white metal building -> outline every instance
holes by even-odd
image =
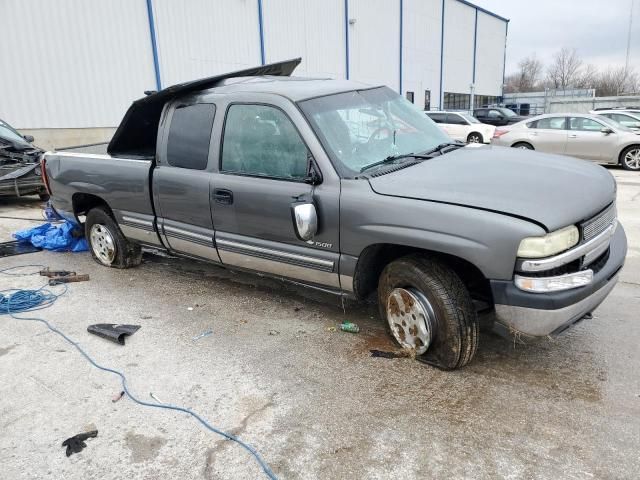
[[[295,75],[347,78],[373,84],[384,84],[403,93],[422,108],[471,108],[473,93],[476,104],[489,103],[502,93],[508,20],[461,0],[40,0],[0,0],[4,47],[0,72],[0,116],[18,128],[31,129],[116,127],[130,103],[147,91],[189,80],[299,56],[304,60]]]

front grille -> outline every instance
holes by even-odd
[[[605,230],[616,218],[616,211],[615,204],[613,204],[594,217],[581,224],[582,236],[584,241],[586,242],[594,238]]]

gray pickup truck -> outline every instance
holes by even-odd
[[[70,221],[82,222],[96,262],[110,267],[125,268],[140,264],[143,245],[237,269],[256,271],[334,293],[362,299],[377,292],[380,313],[396,341],[426,362],[448,370],[466,365],[477,351],[480,314],[488,313],[505,330],[535,338],[559,333],[592,312],[613,289],[626,255],[626,236],[616,217],[614,178],[602,167],[564,157],[497,147],[461,148],[420,111],[386,86],[373,87],[350,81],[289,77],[299,59],[176,85],[133,102],[109,145],[107,155],[49,152],[43,156],[44,175],[55,209]]]

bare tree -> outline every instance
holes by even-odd
[[[595,66],[591,64],[586,64],[582,69],[580,73],[575,82],[574,87],[579,88],[588,89],[595,88],[599,78],[600,74],[598,70]]]
[[[506,87],[505,90],[507,93],[514,92],[514,93],[535,91],[539,86],[540,77],[543,69],[543,65],[534,52],[534,54],[521,60],[518,64],[518,71],[508,76],[505,80]]]
[[[626,93],[635,93],[640,91],[640,78],[636,71],[632,68],[627,70],[625,67],[619,67],[617,68],[608,68],[599,74],[595,83],[596,92],[597,96],[614,96]]]
[[[583,62],[575,49],[570,49],[565,47],[555,54],[553,62],[547,69],[547,80],[552,88],[563,89],[574,87],[580,78],[582,72]]]

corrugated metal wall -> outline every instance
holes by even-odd
[[[344,0],[265,0],[263,6],[264,42],[267,63],[291,58],[302,57],[303,61],[296,70],[295,75],[326,76],[334,78],[346,78],[344,8]]]
[[[462,0],[192,0],[185,2],[161,0],[0,0],[3,39],[2,70],[0,77],[0,116],[19,128],[75,128],[116,126],[130,103],[146,90],[157,88],[148,7],[153,11],[159,76],[163,87],[180,82],[260,64],[263,58],[267,62],[302,56],[304,61],[295,74],[353,79],[372,84],[385,84],[395,90],[414,91],[416,105],[423,106],[425,89],[431,91],[431,108],[440,106],[440,82],[444,82],[443,91],[469,93],[473,73],[473,51],[476,8]],[[500,95],[503,78],[506,21],[478,10],[476,95]],[[444,39],[441,43],[443,2],[445,6]],[[440,53],[444,53],[444,69],[440,69]]]
[[[399,88],[400,42],[400,7],[399,0],[349,0],[349,18],[356,21],[349,27],[350,69],[350,78],[356,80],[371,84],[385,84],[398,92]]]
[[[473,67],[475,20],[475,10],[455,0],[446,0],[445,7],[444,36],[444,58],[443,79],[444,91],[455,93],[469,93],[471,84],[473,80]]]
[[[0,60],[0,117],[19,128],[101,127],[117,125],[131,101],[141,96],[144,89],[156,89],[145,1],[120,0],[98,1],[76,0],[0,0],[0,21],[3,45]]]
[[[188,2],[171,0],[153,0],[161,79],[163,87],[182,82],[257,65],[261,63],[258,12],[256,0],[189,0]]]
[[[415,104],[421,107],[425,105],[425,91],[430,91],[431,107],[437,107],[439,103],[440,58],[441,18],[442,0],[404,0],[404,21],[403,64],[404,68],[403,83],[403,92],[410,91],[414,92]]]
[[[507,24],[501,20],[482,12],[478,12],[477,62],[476,73],[476,94],[500,96],[502,93],[502,89],[504,69],[504,54],[506,47]]]

